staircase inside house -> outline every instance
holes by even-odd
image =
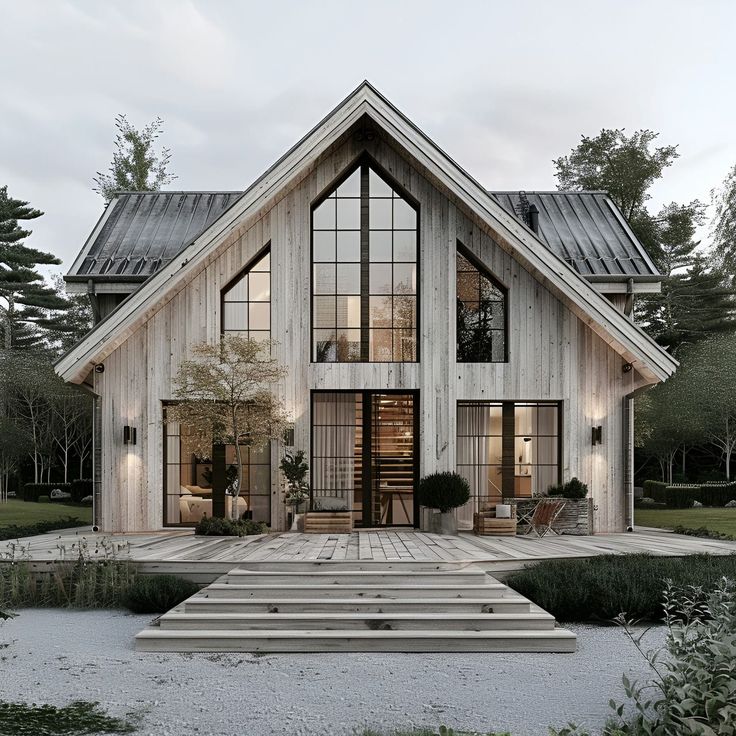
[[[575,652],[576,634],[556,626],[552,616],[472,564],[404,562],[306,563],[272,562],[266,567],[257,564],[234,569],[164,615],[136,636],[137,651],[211,652]]]

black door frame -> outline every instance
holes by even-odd
[[[371,518],[373,489],[372,456],[372,398],[377,395],[403,395],[412,397],[413,419],[413,471],[414,491],[412,495],[413,511],[413,523],[408,525],[385,525],[385,528],[420,528],[420,510],[418,501],[417,488],[420,478],[419,439],[420,393],[418,389],[377,389],[363,390],[341,389],[313,389],[310,393],[310,461],[314,464],[314,448],[313,397],[317,394],[351,394],[360,395],[363,409],[362,416],[363,441],[362,450],[362,475],[363,495],[361,527],[369,528],[380,527],[381,525],[364,525],[365,518]]]

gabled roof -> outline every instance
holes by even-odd
[[[72,266],[66,278],[68,282],[93,280],[111,282],[141,282],[171,261],[182,248],[213,223],[243,192],[159,192],[119,192],[110,203],[99,224]],[[509,213],[519,216],[522,197],[539,209],[539,239],[553,252],[590,280],[634,277],[638,281],[658,281],[661,277],[648,255],[608,195],[603,192],[498,192],[490,192]]]
[[[677,362],[564,261],[545,247],[534,233],[500,205],[498,201],[448,156],[368,82],[363,83],[245,191],[243,195],[164,267],[155,274],[56,363],[56,372],[67,381],[81,382],[96,363],[101,362],[154,313],[184,287],[214,255],[214,246],[237,227],[246,227],[287,188],[299,180],[321,155],[342,138],[363,116],[367,116],[388,135],[436,182],[475,217],[486,225],[523,266],[545,284],[582,320],[634,366],[645,379],[651,382],[665,379],[674,372]]]
[[[109,280],[143,281],[169,262],[180,250],[214,222],[234,202],[241,196],[243,192],[120,192],[111,200],[100,221],[72,266],[66,280],[71,281],[85,281],[91,277]]]
[[[523,197],[529,205],[535,205],[538,210],[538,236],[553,252],[574,267],[576,271],[592,280],[604,279],[611,280],[617,277],[631,277],[639,281],[660,281],[661,276],[645,249],[633,232],[616,205],[606,192],[586,191],[513,192],[495,191],[493,195],[505,209],[513,214],[519,213]]]

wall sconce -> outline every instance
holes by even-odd
[[[128,445],[135,445],[137,438],[137,433],[136,428],[128,425],[123,426],[123,444]]]
[[[295,436],[294,427],[289,427],[284,431],[283,438],[283,444],[288,447],[294,447]]]
[[[600,425],[592,427],[592,445],[594,446],[602,444],[602,427],[603,426]]]

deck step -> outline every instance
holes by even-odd
[[[365,598],[428,598],[469,597],[478,599],[502,597],[508,590],[507,586],[497,582],[480,584],[452,584],[448,585],[430,584],[416,584],[390,581],[382,584],[310,584],[306,582],[302,584],[237,584],[225,582],[215,582],[206,588],[206,593],[209,597],[246,598],[272,598],[277,596],[282,599],[311,597],[342,598],[356,597]]]
[[[506,596],[502,598],[420,598],[284,598],[276,597],[269,599],[208,597],[197,595],[185,601],[185,611],[190,612],[202,612],[206,610],[215,610],[223,612],[278,612],[282,613],[315,612],[400,612],[421,611],[438,613],[443,612],[460,612],[479,613],[486,612],[529,613],[530,605],[528,599],[518,596]]]
[[[234,569],[224,576],[223,582],[240,585],[367,585],[458,585],[481,584],[490,580],[482,569],[469,567],[463,570],[437,571],[419,570],[415,571],[393,570],[348,570],[286,571],[263,571],[247,569]]]
[[[245,630],[297,629],[320,630],[445,630],[449,628],[459,631],[553,629],[555,624],[553,617],[546,613],[428,613],[421,612],[367,613],[334,612],[314,613],[224,613],[220,612],[202,613],[192,613],[175,610],[161,616],[158,623],[162,629],[197,630]]]
[[[209,629],[197,630],[171,630],[150,628],[136,635],[136,648],[140,651],[217,652],[389,652],[575,652],[576,635],[564,629],[539,630],[437,631],[395,631],[391,630],[359,631],[304,630],[238,631]]]
[[[317,565],[297,570],[284,565],[252,570],[250,564],[234,569],[163,616],[136,637],[136,648],[142,651],[222,652],[568,652],[575,651],[575,634],[556,627],[553,617],[476,566],[468,565],[421,569],[397,566],[390,569],[367,568],[358,562],[352,568]]]

